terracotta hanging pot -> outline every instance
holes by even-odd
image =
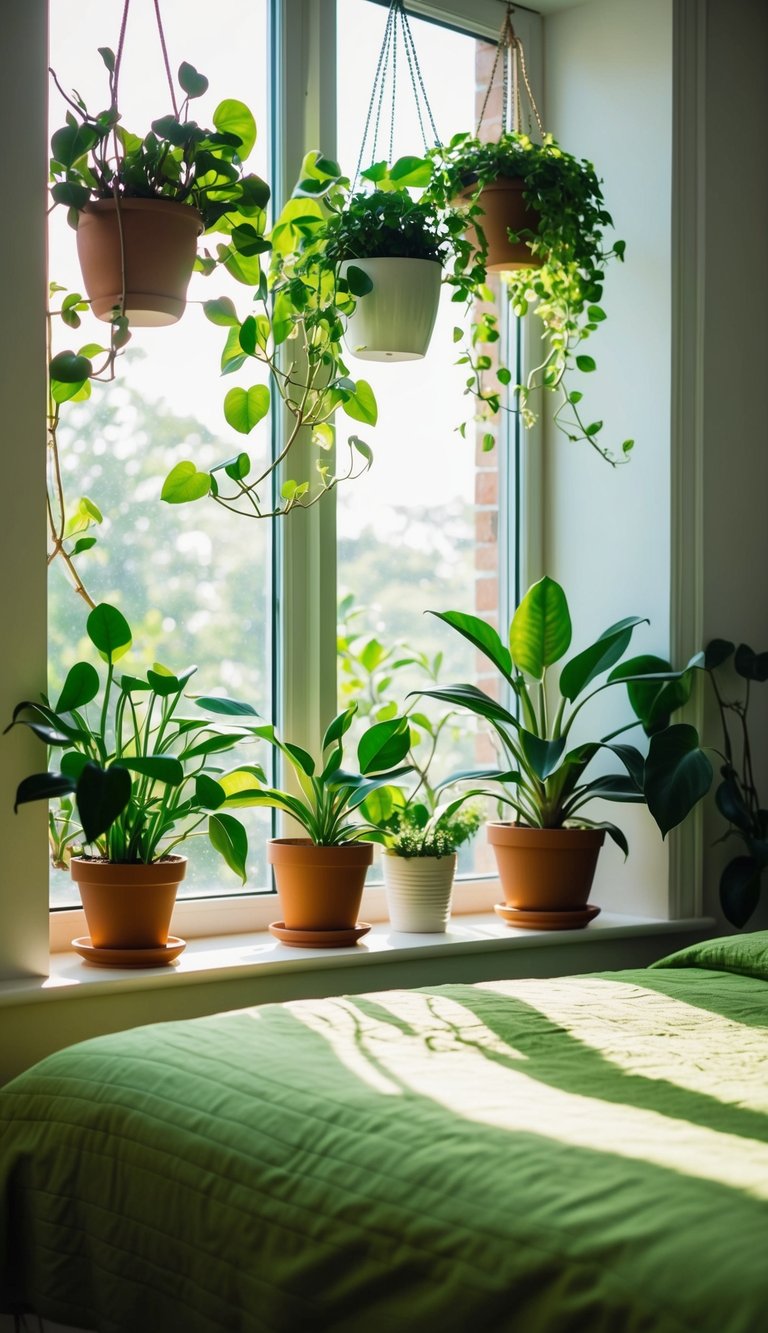
[[[91,945],[98,949],[162,949],[168,942],[170,924],[178,887],[186,873],[187,859],[177,854],[149,864],[121,864],[98,859],[73,858],[70,868],[72,879],[78,886],[89,931]]]
[[[351,264],[360,269],[373,281],[372,291],[356,299],[356,309],[348,320],[344,341],[351,355],[363,360],[384,361],[409,361],[423,358],[427,351],[434,327],[439,304],[442,270],[440,263],[434,260],[392,257],[343,261],[339,270],[343,276]]]
[[[203,229],[201,214],[189,205],[162,199],[121,198],[119,205],[125,256],[125,312],[131,326],[156,327],[171,324],[179,320],[185,309],[187,288],[197,253],[197,239]],[[113,311],[120,306],[123,285],[120,236],[115,199],[105,199],[88,203],[78,216],[77,247],[84,283],[94,314],[103,321],[110,321]]]
[[[386,849],[381,856],[390,922],[396,931],[407,933],[444,933],[449,920],[454,877],[457,860],[455,853],[440,857],[419,856],[404,857]]]
[[[488,272],[499,272],[527,268],[541,267],[544,261],[542,256],[534,255],[526,241],[511,242],[509,232],[518,233],[525,230],[538,231],[539,213],[529,206],[524,198],[525,183],[522,178],[498,177],[484,186],[475,205],[483,212],[479,220],[486,238],[488,249],[486,268]],[[461,192],[460,199],[466,202],[472,200],[476,187],[470,184]],[[477,243],[475,228],[470,224],[466,234],[473,244]]]
[[[373,844],[356,841],[336,846],[318,846],[305,838],[280,838],[267,841],[267,860],[274,867],[276,884],[283,914],[283,924],[290,930],[351,930],[357,925],[367,869],[373,860]]]
[[[488,839],[494,850],[506,907],[526,912],[554,912],[575,911],[586,908],[600,850],[605,838],[604,830],[582,829],[536,829],[509,823],[493,822],[487,826]]]

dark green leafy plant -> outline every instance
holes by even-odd
[[[391,815],[377,825],[385,835],[385,845],[395,855],[409,859],[416,857],[440,858],[455,853],[475,836],[483,822],[483,814],[477,805],[453,809],[457,802],[441,807],[436,805],[432,813],[425,803],[412,800],[401,808],[395,807]]]
[[[350,195],[341,209],[332,213],[325,226],[324,252],[328,264],[334,267],[346,260],[382,258],[417,258],[445,264],[449,250],[450,239],[441,214],[435,204],[423,198],[417,201],[404,189],[390,190],[376,189],[371,192],[359,192]]]
[[[216,262],[209,257],[199,266],[207,271],[218,262],[235,265],[238,253],[256,254],[254,247],[270,248],[262,237],[270,188],[258,175],[245,173],[242,165],[256,142],[256,124],[246,104],[231,98],[221,102],[213,113],[214,129],[205,129],[189,118],[189,103],[207,92],[208,79],[185,61],[179,66],[178,79],[183,96],[177,112],[157,118],[143,138],[124,128],[115,97],[115,54],[108,48],[99,48],[109,76],[110,104],[108,109],[92,115],[77,92],[67,95],[56,82],[69,107],[65,125],[55,131],[51,141],[51,198],[67,207],[75,227],[79,211],[92,200],[116,198],[158,198],[194,206],[201,214],[205,232],[222,231],[230,238]]]
[[[178,713],[194,666],[176,675],[158,663],[145,676],[117,675],[115,666],[132,645],[131,629],[119,610],[102,603],[87,616],[87,635],[108,669],[104,683],[92,663],[81,660],[70,669],[58,700],[24,701],[16,706],[10,726],[25,725],[51,748],[62,750],[58,770],[30,775],[17,786],[16,808],[30,801],[60,799],[60,806],[48,816],[53,862],[60,867],[86,849],[110,862],[147,863],[164,858],[207,823],[207,837],[229,866],[245,883],[248,845],[245,828],[227,809],[243,803],[239,792],[265,777],[258,764],[223,772],[218,766],[219,757],[260,736],[264,725],[254,712],[240,714],[237,725]],[[227,700],[196,699],[195,708],[225,715]]]
[[[355,816],[367,798],[382,785],[395,781],[411,769],[401,763],[407,754],[409,741],[407,719],[398,717],[373,724],[364,731],[357,745],[358,772],[343,770],[344,738],[356,713],[356,704],[351,704],[332,720],[325,733],[319,761],[297,745],[282,740],[272,725],[263,726],[258,733],[283,755],[295,775],[301,795],[254,782],[240,793],[237,803],[278,809],[292,816],[301,826],[316,846],[335,846],[361,840],[380,840],[374,826]],[[207,706],[214,707],[216,701],[208,699]]]
[[[549,672],[567,654],[573,633],[567,601],[561,586],[546,576],[531,587],[513,615],[507,648],[495,629],[479,618],[456,611],[433,613],[476,647],[499,671],[503,689],[512,692],[513,706],[509,708],[472,684],[457,684],[426,690],[422,693],[468,711],[490,723],[503,756],[503,767],[455,773],[447,782],[468,781],[498,784],[498,792],[472,787],[461,799],[489,794],[513,811],[517,822],[536,828],[589,827],[604,828],[626,855],[628,848],[624,833],[612,823],[594,823],[583,811],[594,799],[646,804],[664,834],[682,820],[709,787],[706,767],[697,756],[699,738],[694,728],[681,724],[659,726],[659,714],[653,710],[653,731],[646,760],[638,749],[616,738],[639,724],[636,719],[592,741],[571,744],[571,731],[584,706],[601,691],[641,675],[636,662],[621,662],[640,617],[629,617],[609,627],[595,642],[567,660],[561,667],[556,687]],[[612,755],[621,766],[618,772],[587,777],[588,767],[601,755]],[[674,680],[678,698],[691,692],[692,663],[684,674],[668,672],[664,680]]]
[[[706,672],[717,704],[722,734],[722,750],[714,747],[708,752],[718,755],[720,781],[715,791],[717,810],[730,825],[721,842],[735,838],[743,843],[744,851],[730,860],[722,870],[719,886],[720,902],[726,921],[740,929],[747,924],[757,908],[765,870],[768,866],[768,811],[762,806],[756,783],[753,752],[749,732],[749,712],[754,686],[768,681],[768,652],[756,653],[746,645],[714,638],[692,665]],[[644,659],[639,663],[648,676],[634,685],[633,705],[646,726],[657,726],[675,700],[680,684],[678,679],[667,682],[663,669],[668,665],[656,659]],[[696,747],[691,750],[689,762],[697,766],[704,791],[708,790],[714,775],[706,749]],[[739,694],[730,697],[735,684]]]
[[[533,309],[544,326],[544,357],[523,382],[512,386],[522,418],[529,427],[536,419],[531,403],[532,392],[540,387],[560,395],[554,421],[571,441],[585,440],[611,464],[626,460],[634,444],[629,438],[622,444],[619,458],[601,442],[602,421],[585,421],[580,410],[583,393],[566,388],[565,375],[575,369],[587,374],[596,370],[595,360],[578,349],[606,318],[601,302],[606,264],[610,258],[624,259],[625,242],[618,241],[606,248],[604,233],[612,224],[593,165],[570,155],[548,134],[540,145],[518,132],[504,132],[495,143],[484,143],[466,133],[455,135],[449,144],[429,150],[433,174],[425,196],[445,213],[456,260],[446,279],[454,289],[454,301],[465,304],[472,317],[470,343],[460,362],[471,368],[468,390],[482,402],[481,416],[492,417],[501,407],[501,391],[492,381],[493,363],[486,346],[499,343],[498,319],[492,308],[494,297],[487,281],[488,242],[483,229],[482,190],[499,177],[522,178],[526,203],[539,214],[538,228],[511,236],[514,241],[525,241],[542,262],[541,267],[511,271],[504,279],[514,314],[523,316]],[[507,366],[496,366],[495,376],[502,386],[511,385],[512,375]],[[477,245],[465,233],[469,224],[474,229]],[[494,440],[489,432],[485,440],[491,448]]]

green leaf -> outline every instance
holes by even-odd
[[[272,247],[270,242],[250,223],[246,223],[235,226],[231,233],[232,242],[240,255],[250,258],[269,252]]]
[[[417,691],[420,696],[437,699],[468,711],[489,721],[504,724],[517,729],[519,724],[516,717],[490,696],[472,684],[461,683]]]
[[[196,775],[195,782],[195,793],[197,804],[209,810],[215,810],[226,801],[227,794],[223,786],[205,773]]]
[[[358,380],[355,387],[354,392],[348,391],[347,399],[341,403],[344,412],[351,418],[372,426],[376,425],[378,417],[378,410],[374,393],[369,383],[364,380]]]
[[[110,664],[118,660],[129,650],[132,642],[131,630],[125,618],[117,608],[102,602],[90,612],[86,624],[87,633],[102,658]]]
[[[163,482],[160,499],[170,504],[178,504],[194,501],[208,495],[211,489],[211,479],[209,474],[199,471],[193,462],[185,460],[176,464]]]
[[[724,869],[721,876],[719,888],[722,910],[729,923],[740,929],[746,924],[757,908],[760,890],[761,870],[752,857],[740,856],[733,859]]]
[[[107,831],[127,806],[131,796],[132,784],[129,772],[124,766],[114,765],[106,770],[91,761],[84,766],[77,783],[76,794],[77,806],[86,842],[93,842]]]
[[[615,668],[608,677],[609,682],[625,680],[630,704],[647,734],[661,730],[668,725],[671,714],[686,703],[690,697],[693,680],[693,671],[674,672],[666,660],[651,654],[645,654],[627,660]]]
[[[69,671],[56,706],[55,712],[68,712],[84,707],[94,699],[98,692],[100,683],[98,673],[90,663],[84,662],[77,662]]]
[[[699,800],[708,792],[712,779],[712,767],[708,758],[700,748],[698,734],[692,726],[685,724],[675,724],[652,736],[646,761],[644,789],[649,810],[664,836],[687,816]]]
[[[406,720],[401,717],[386,721],[376,723],[365,732],[359,742],[357,752],[361,773],[365,775],[391,769],[402,761],[408,753],[410,742],[410,733]]]
[[[559,660],[567,650],[571,641],[572,628],[566,597],[559,584],[545,576],[529,589],[516,611],[510,627],[509,640],[512,659],[517,666],[535,679],[541,679],[546,668]]]
[[[639,624],[648,622],[638,617],[630,617],[616,623],[603,632],[595,643],[572,658],[562,669],[559,686],[561,694],[570,701],[574,701],[589,683],[620,660],[629,644],[633,629]]]
[[[496,630],[480,618],[457,611],[449,611],[444,613],[429,611],[428,613],[435,616],[453,628],[478,649],[500,670],[507,680],[511,680],[512,660],[509,651],[503,644]]]
[[[423,188],[429,186],[433,173],[431,161],[424,158],[413,156],[403,156],[394,163],[389,172],[389,178],[392,182],[396,182],[399,188]]]
[[[229,297],[221,297],[203,303],[203,310],[207,319],[215,325],[224,326],[239,326],[240,322],[234,304]]]
[[[270,393],[267,385],[256,385],[246,390],[240,387],[232,388],[227,394],[224,401],[224,415],[229,425],[239,433],[248,434],[268,414],[270,405]]]
[[[241,161],[247,158],[255,145],[257,133],[256,123],[252,113],[244,103],[235,99],[225,99],[216,108],[212,117],[215,128],[221,132],[235,135],[242,141],[237,153]]]
[[[308,777],[312,777],[315,772],[315,764],[311,755],[306,751],[300,747],[287,741],[282,747],[291,760],[296,768],[302,772]]]
[[[221,696],[200,696],[195,701],[198,707],[210,712],[224,716],[231,716],[260,717],[255,708],[250,704]]]
[[[576,357],[576,364],[579,370],[585,373],[596,371],[596,364],[595,359],[588,355],[582,354]]]
[[[354,264],[350,264],[346,271],[346,280],[348,284],[350,292],[356,297],[360,297],[364,296],[372,291],[374,285],[372,280],[366,272]]]
[[[71,777],[62,773],[46,772],[28,776],[18,785],[15,798],[14,811],[18,811],[20,805],[38,800],[53,800],[72,793],[76,791],[76,781]]]
[[[248,358],[241,344],[242,327],[235,325],[229,329],[221,357],[220,366],[222,375],[235,372],[243,366]],[[255,346],[255,333],[256,321],[253,319],[254,331],[254,348]]]
[[[182,764],[177,758],[170,756],[154,756],[128,757],[122,756],[118,762],[126,769],[170,786],[178,786],[184,781],[184,772]]]
[[[322,748],[323,752],[333,743],[341,740],[348,730],[358,709],[356,701],[334,718],[327,728],[322,741]]]
[[[98,52],[101,56],[104,63],[109,73],[114,73],[115,67],[115,55],[113,49],[106,47],[98,47]]]
[[[707,670],[713,670],[723,664],[733,653],[735,649],[735,643],[717,638],[708,642],[705,649],[705,656],[704,665]]]
[[[182,89],[191,100],[204,95],[210,85],[208,79],[187,62],[182,62],[178,70],[178,80]]]
[[[69,350],[59,353],[51,359],[49,370],[51,379],[63,384],[79,384],[85,381],[93,372],[93,364],[88,358]]]
[[[186,760],[211,754],[225,752],[231,749],[240,742],[249,738],[246,732],[226,732],[219,734],[215,734],[184,749],[181,754],[181,759]]]
[[[539,737],[521,727],[518,733],[523,752],[528,763],[538,778],[543,781],[551,775],[557,767],[563,754],[567,738],[561,737],[556,740],[547,740]]]
[[[210,841],[215,850],[222,856],[226,863],[241,880],[244,885],[247,878],[246,866],[248,851],[248,843],[246,831],[238,819],[228,814],[221,813],[209,816],[208,833]]]

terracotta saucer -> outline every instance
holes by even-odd
[[[519,909],[510,907],[505,904],[495,904],[494,911],[507,923],[517,927],[542,930],[562,930],[583,928],[600,913],[600,907],[588,904],[585,908],[568,910],[553,910],[547,911]]]
[[[73,949],[88,962],[99,966],[123,968],[128,967],[150,967],[168,964],[178,957],[186,946],[186,940],[169,935],[166,946],[143,948],[105,948],[93,946],[88,936],[71,940]]]
[[[273,936],[286,945],[302,948],[331,948],[355,945],[359,939],[370,931],[371,925],[361,921],[353,928],[330,930],[288,929],[282,921],[270,923],[269,930]]]

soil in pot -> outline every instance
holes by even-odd
[[[188,860],[182,856],[171,856],[150,864],[123,864],[88,858],[73,858],[70,868],[72,879],[77,884],[83,905],[91,943],[96,948],[119,949],[159,949],[167,945],[170,924],[178,887],[185,875]]]
[[[534,255],[526,241],[511,242],[509,232],[518,233],[525,230],[537,232],[539,221],[538,212],[529,206],[524,198],[525,182],[520,178],[499,177],[484,186],[477,202],[477,207],[483,211],[479,220],[486,237],[488,248],[486,266],[487,272],[499,272],[525,268],[542,267],[543,257]],[[460,199],[471,200],[476,187],[470,185],[462,191]],[[476,244],[475,227],[469,226],[467,233],[468,239]]]
[[[350,353],[359,359],[378,361],[404,361],[422,359],[426,354],[433,331],[439,303],[442,271],[439,261],[405,258],[377,258],[345,261],[339,266],[342,277],[351,263],[365,273],[373,283],[372,291],[357,299],[356,309],[347,324],[345,343]]]
[[[125,313],[131,325],[139,327],[156,327],[178,322],[185,309],[187,288],[197,253],[197,239],[204,227],[199,212],[190,206],[168,200],[126,198],[119,202],[125,257]],[[90,202],[80,213],[77,230],[77,248],[84,282],[94,315],[108,322],[115,308],[119,308],[122,294],[122,270],[120,232],[114,198]]]
[[[389,917],[395,931],[407,933],[445,933],[449,919],[454,876],[457,860],[456,853],[441,857],[402,857],[391,851],[384,851],[382,862]]]
[[[267,844],[267,860],[274,868],[277,889],[281,904],[283,924],[290,930],[341,930],[354,928],[358,921],[366,873],[373,859],[373,844],[356,842],[333,846],[316,846],[308,838],[271,839]]]
[[[487,825],[488,839],[495,853],[505,902],[509,907],[530,911],[558,911],[582,909],[586,906],[593,880],[599,853],[605,837],[604,830],[582,829],[537,829],[501,822]]]

